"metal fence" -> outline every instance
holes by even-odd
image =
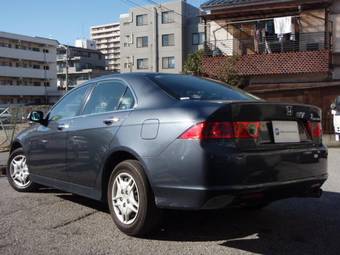
[[[238,55],[257,54],[290,52],[305,51],[311,51],[327,49],[330,47],[328,39],[324,32],[312,32],[308,33],[297,33],[285,35],[281,38],[276,35],[272,36],[256,36],[244,38],[236,38],[221,40],[215,40],[206,42],[205,49],[206,54],[215,56],[222,55]]]
[[[11,143],[16,135],[17,134],[26,128],[30,126],[30,124],[27,119],[28,114],[32,111],[37,110],[42,111],[46,113],[51,106],[45,105],[30,106],[16,105],[10,105],[6,106],[2,105],[4,106],[0,106],[0,152],[8,150]]]

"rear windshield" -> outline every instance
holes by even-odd
[[[252,95],[228,85],[209,80],[196,77],[188,75],[168,75],[155,75],[150,78],[162,89],[172,96],[178,99],[183,100],[229,100],[234,101],[253,100],[260,100],[260,99]]]

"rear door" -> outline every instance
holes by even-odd
[[[93,187],[95,183],[98,174],[102,166],[104,157],[110,145],[114,139],[116,133],[127,117],[134,106],[135,99],[129,86],[123,81],[117,79],[113,79],[97,83],[93,89],[82,111],[81,116],[74,118],[70,124],[69,131],[67,149],[67,170],[70,182],[89,187]]]

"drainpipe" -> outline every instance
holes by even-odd
[[[154,72],[158,72],[159,70],[159,60],[158,62],[159,56],[159,52],[158,35],[158,16],[157,9],[158,8],[154,7],[154,18],[153,35],[153,43],[154,47],[153,48],[154,50],[153,59],[154,57],[153,62],[154,62],[153,69]]]

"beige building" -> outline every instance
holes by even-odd
[[[160,5],[149,5],[142,8],[134,8],[130,9],[128,14],[122,14],[120,18],[121,38],[121,72],[128,72],[149,71],[160,72],[179,73],[183,71],[184,62],[188,54],[194,52],[203,47],[205,39],[204,34],[204,26],[199,17],[201,10],[183,1],[179,0],[177,1],[163,3]]]
[[[97,49],[101,51],[105,55],[106,63],[106,69],[110,71],[116,72],[120,72],[120,23],[109,23],[111,24],[106,24],[94,26],[91,27],[91,38],[96,44]]]
[[[35,104],[52,103],[58,98],[60,94],[57,88],[56,55],[56,49],[58,41],[39,37],[32,37],[4,32],[0,32],[0,104]]]

